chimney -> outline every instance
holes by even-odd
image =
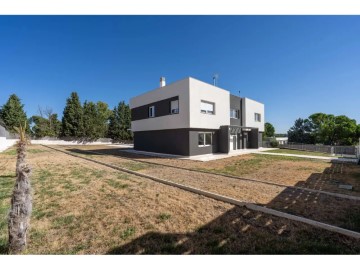
[[[164,87],[166,85],[165,78],[166,77],[161,77],[160,80],[160,87]]]

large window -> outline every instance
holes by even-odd
[[[208,133],[208,132],[206,133],[199,133],[198,136],[198,146],[201,147],[208,146],[212,145],[212,133]]]
[[[261,114],[257,113],[255,113],[255,122],[261,122]]]
[[[230,118],[238,119],[239,117],[239,111],[235,109],[230,109]]]
[[[210,114],[215,114],[215,103],[205,101],[201,101],[200,109],[201,113]]]
[[[178,114],[179,112],[179,100],[173,100],[172,102],[171,100],[170,109],[170,113],[173,114]]]
[[[155,117],[155,106],[150,106],[149,109],[148,114],[150,119],[151,118]]]

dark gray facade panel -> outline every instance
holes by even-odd
[[[258,137],[258,147],[262,147],[263,145],[263,132],[259,132]]]
[[[229,151],[229,126],[221,126],[220,129],[218,138],[218,151],[224,153],[228,153]]]
[[[218,152],[218,136],[219,132],[220,131],[216,130],[192,129],[193,130],[189,130],[189,144],[190,154],[191,156],[196,155],[209,154]],[[212,145],[210,146],[199,147],[198,142],[198,134],[202,132],[211,132],[212,134]]]
[[[259,148],[259,134],[258,129],[252,129],[249,133],[248,131],[249,148]]]
[[[230,109],[236,109],[238,111],[239,119],[231,118],[230,119],[230,125],[242,126],[241,125],[241,121],[240,119],[242,114],[241,111],[241,104],[240,104],[242,99],[240,97],[230,94]],[[230,111],[229,114],[230,116]]]
[[[131,113],[132,121],[140,120],[149,118],[148,115],[148,111],[150,106],[155,106],[155,117],[166,116],[164,115],[169,115],[172,113],[170,112],[171,106],[171,101],[178,100],[179,98],[178,96],[174,96],[174,97],[162,100],[152,103],[131,109]]]
[[[189,129],[171,129],[169,130],[162,130],[146,131],[134,132],[134,149],[137,150],[152,152],[163,153],[188,156],[190,155],[189,148]]]

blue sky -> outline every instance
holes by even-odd
[[[168,83],[190,76],[211,83],[213,73],[219,73],[218,86],[237,94],[240,89],[242,95],[265,103],[265,120],[272,123],[278,132],[286,132],[293,124],[296,118],[306,117],[315,112],[331,113],[337,115],[344,114],[360,122],[360,16],[246,16],[0,16],[0,106],[5,103],[11,93],[15,93],[21,98],[28,116],[37,114],[38,105],[51,107],[61,118],[66,99],[72,91],[77,91],[82,101],[105,101],[111,108],[123,99],[128,103],[129,98],[157,87],[160,76],[165,76]]]

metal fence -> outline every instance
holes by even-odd
[[[279,148],[290,149],[307,151],[320,152],[338,155],[353,155],[351,156],[357,155],[357,151],[358,151],[356,146],[339,146],[319,145],[306,144],[296,143],[292,143],[288,143],[283,145],[279,145]]]

